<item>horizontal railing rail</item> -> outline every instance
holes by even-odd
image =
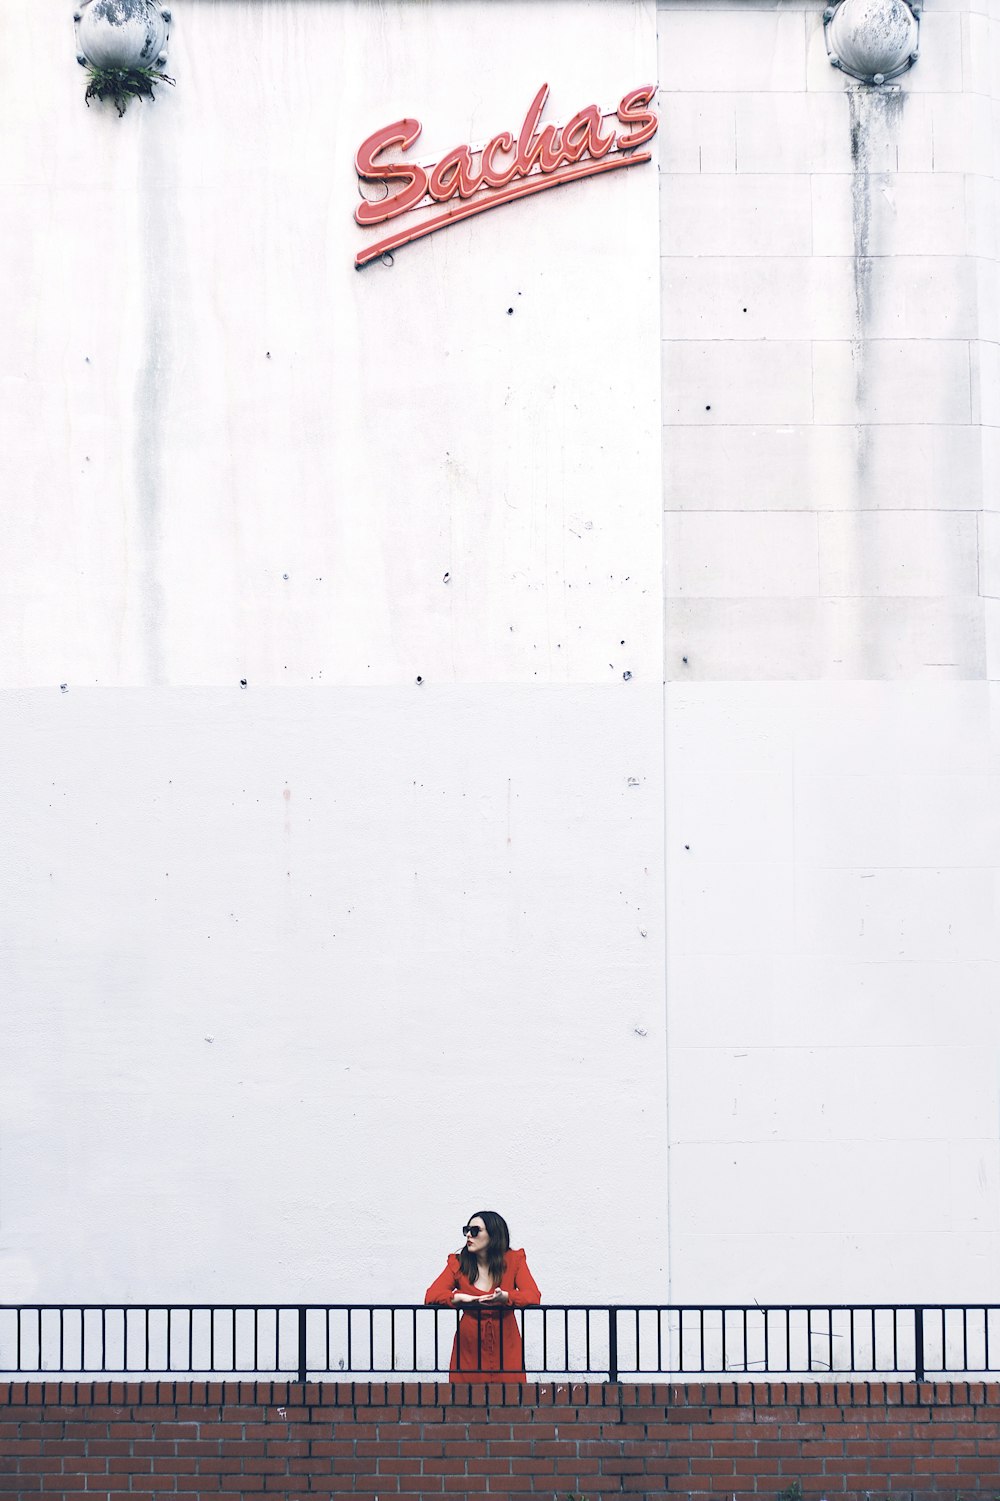
[[[494,1335],[483,1343],[485,1320],[473,1316],[473,1338],[454,1339],[465,1310],[409,1304],[39,1304],[0,1304],[0,1373],[7,1377],[56,1376],[88,1379],[112,1376],[380,1379],[448,1377],[455,1342],[456,1378],[549,1380],[560,1377],[607,1381],[710,1376],[737,1378],[966,1378],[1000,1373],[1000,1305],[838,1305],[834,1304],[675,1306],[625,1304],[559,1305],[519,1308],[505,1318],[494,1318]],[[509,1354],[502,1354],[505,1328]]]

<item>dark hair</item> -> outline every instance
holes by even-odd
[[[498,1285],[505,1271],[506,1254],[510,1246],[509,1228],[503,1217],[494,1211],[483,1210],[474,1212],[465,1223],[477,1218],[482,1220],[489,1239],[487,1268],[494,1286]],[[464,1245],[458,1254],[460,1271],[474,1284],[479,1271],[477,1257]]]

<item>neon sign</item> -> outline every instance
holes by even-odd
[[[378,201],[364,199],[354,212],[357,224],[367,227],[383,224],[420,208],[457,200],[449,209],[409,223],[356,253],[357,268],[403,245],[479,213],[568,182],[650,161],[652,152],[639,150],[655,135],[659,119],[649,107],[657,86],[645,85],[626,92],[613,114],[605,114],[595,105],[584,106],[563,127],[539,123],[548,94],[548,84],[542,84],[529,107],[517,138],[509,131],[501,131],[480,148],[463,144],[445,153],[433,167],[383,157],[387,151],[411,148],[423,130],[419,119],[401,118],[370,135],[357,150],[355,162],[359,179],[384,185],[387,195]]]

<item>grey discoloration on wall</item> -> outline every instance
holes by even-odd
[[[904,95],[897,89],[884,90],[861,86],[848,91],[852,175],[851,180],[852,263],[854,302],[854,332],[852,340],[852,362],[854,374],[854,401],[857,415],[854,500],[860,511],[868,508],[873,501],[871,463],[873,437],[871,423],[874,418],[868,385],[866,356],[873,309],[873,267],[878,246],[873,245],[873,215],[872,196],[891,175],[873,169],[873,156],[897,135]],[[893,676],[892,653],[882,633],[861,633],[866,678],[879,679]],[[874,561],[868,554],[863,529],[859,524],[853,542],[857,578],[871,580],[866,590],[875,590]]]
[[[886,140],[892,141],[897,136],[904,106],[905,93],[897,89],[855,88],[848,92],[852,180],[853,269],[857,344],[863,345],[871,315],[872,261],[877,248],[872,246],[872,195],[874,190],[892,179],[890,174],[872,171],[873,147],[884,152]]]
[[[898,134],[905,96],[901,91],[857,88],[848,92],[852,173],[851,185],[852,205],[854,318],[852,353],[855,381],[855,402],[859,418],[856,449],[857,493],[860,500],[866,493],[871,442],[865,357],[872,312],[872,286],[874,259],[879,248],[872,245],[872,195],[891,179],[891,174],[872,170],[873,150],[885,151],[885,142]]]

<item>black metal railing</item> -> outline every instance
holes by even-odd
[[[711,1376],[748,1379],[963,1378],[1000,1373],[1000,1305],[731,1305],[725,1306],[549,1305],[515,1310],[527,1379],[633,1380]],[[73,1305],[0,1305],[0,1373],[7,1377],[52,1376],[95,1378],[112,1376],[378,1379],[439,1379],[447,1377],[460,1311],[421,1305],[209,1304]],[[459,1378],[491,1370],[480,1338],[472,1355],[460,1352]],[[514,1379],[502,1354],[497,1379]]]

